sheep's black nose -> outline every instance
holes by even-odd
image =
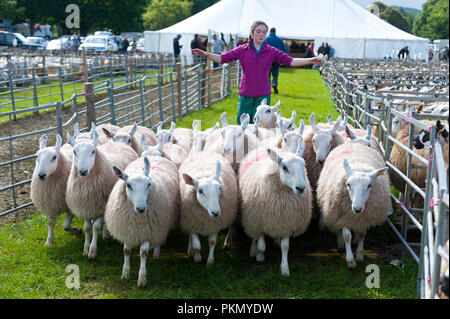
[[[220,214],[220,212],[218,212],[212,211],[211,213],[214,217],[218,217]]]
[[[354,209],[355,213],[360,213],[362,210],[362,208],[356,208]]]
[[[141,214],[145,212],[146,210],[145,206],[144,208],[138,207],[136,207],[137,214],[138,213],[140,213]]]
[[[305,188],[303,187],[296,187],[296,191],[297,190],[299,194],[303,194],[305,190]]]
[[[88,170],[79,170],[79,174],[82,176],[86,176],[88,172]]]
[[[44,180],[46,176],[46,174],[41,173],[39,174],[38,175],[39,179]]]

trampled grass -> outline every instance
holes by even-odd
[[[290,241],[289,257],[290,277],[284,277],[280,275],[281,250],[267,237],[266,261],[259,263],[249,256],[250,241],[241,228],[231,248],[227,250],[221,249],[227,231],[220,233],[215,253],[215,263],[211,268],[206,266],[208,244],[206,238],[201,238],[203,262],[196,265],[186,252],[189,237],[177,229],[170,233],[166,245],[162,247],[160,260],[153,261],[150,256],[147,262],[147,287],[143,289],[136,288],[139,268],[139,249],[133,248],[131,260],[131,277],[125,280],[121,279],[123,260],[122,246],[118,242],[99,239],[97,260],[88,263],[87,257],[82,255],[84,236],[78,237],[62,231],[63,216],[58,217],[55,229],[55,243],[53,247],[44,247],[47,234],[47,216],[35,211],[30,216],[0,225],[0,298],[177,298],[181,299],[200,298],[284,298],[289,299],[318,298],[367,298],[371,299],[416,298],[417,263],[409,258],[405,260],[405,268],[389,268],[385,266],[385,260],[392,257],[392,246],[398,242],[386,224],[368,231],[365,244],[365,261],[358,264],[356,269],[348,270],[345,260],[345,253],[336,250],[336,239],[333,233],[318,230],[318,219],[313,219],[306,233]],[[336,118],[338,113],[333,108],[331,98],[317,71],[282,69],[280,74],[279,95],[272,95],[272,105],[280,99],[284,117],[290,115],[292,108],[297,111],[297,124],[302,117],[308,125],[309,112],[315,111],[318,121],[324,121],[329,112]],[[231,97],[206,109],[194,112],[177,122],[177,127],[191,127],[193,119],[201,119],[204,128],[213,126],[223,111],[227,111],[230,124],[235,123],[236,117],[237,94],[235,92]],[[370,289],[365,285],[368,274],[365,267],[372,263],[379,267],[379,288]],[[66,266],[73,264],[79,267],[80,289],[68,289],[66,281],[73,272],[66,272]],[[82,227],[82,221],[74,219],[74,227]]]

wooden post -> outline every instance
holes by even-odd
[[[84,82],[84,93],[86,101],[86,112],[87,116],[86,120],[87,122],[86,124],[89,130],[91,129],[91,124],[92,122],[96,123],[95,105],[94,86],[94,84],[90,82],[86,82],[85,84]]]
[[[181,63],[179,62],[176,63],[177,81],[177,106],[180,118],[182,115],[182,98],[181,94],[182,90],[181,73]]]

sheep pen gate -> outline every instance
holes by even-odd
[[[0,120],[4,120],[0,127],[0,203],[0,218],[2,223],[7,220],[6,216],[21,210],[25,210],[33,205],[29,195],[31,179],[40,135],[50,133],[48,144],[54,145],[56,133],[66,140],[66,131],[72,133],[72,126],[79,122],[80,132],[88,131],[91,122],[98,124],[109,123],[122,126],[136,123],[152,129],[156,128],[159,121],[166,123],[205,107],[210,107],[214,103],[225,98],[238,85],[240,78],[240,65],[236,61],[210,71],[201,64],[182,70],[180,64],[176,65],[176,71],[123,79],[113,79],[100,84],[86,83],[83,93],[75,93],[68,99],[52,103],[0,113]]]
[[[391,198],[401,212],[401,221],[395,222],[391,213],[385,220],[402,244],[400,258],[404,258],[406,250],[418,264],[417,295],[423,298],[436,298],[442,257],[448,262],[448,253],[444,251],[443,247],[448,239],[448,209],[449,205],[448,176],[443,150],[439,140],[435,139],[437,127],[433,125],[429,126],[419,120],[448,121],[445,116],[417,112],[412,106],[443,102],[448,104],[448,89],[438,90],[448,86],[448,64],[429,64],[418,62],[401,62],[393,61],[337,59],[323,64],[322,76],[331,93],[335,107],[340,112],[345,111],[354,127],[366,129],[367,125],[376,126],[377,136],[387,167],[405,181],[405,189],[399,189],[404,195],[402,200],[391,191]],[[417,153],[413,147],[414,127],[430,131],[430,147],[427,159]],[[405,173],[390,162],[390,152],[394,144],[407,153],[407,168]],[[405,145],[391,134],[394,117],[400,120],[403,126],[402,135],[406,125],[410,125],[409,138],[409,145]],[[426,169],[426,185],[423,189],[411,179],[412,168]],[[421,234],[420,242],[408,242],[408,231],[413,229],[419,230]],[[417,207],[412,207],[409,194],[417,193],[424,202]],[[413,86],[414,90],[400,90],[399,88]],[[397,110],[407,107],[407,113]],[[413,247],[420,248],[420,253],[416,253]],[[427,90],[431,84],[433,90]],[[413,159],[419,163],[413,163]]]

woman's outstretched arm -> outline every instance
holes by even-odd
[[[324,63],[323,60],[317,57],[312,57],[314,58],[294,58],[290,65],[292,67],[298,67],[307,65],[312,64],[316,64],[320,65]]]
[[[192,52],[197,55],[199,55],[208,59],[212,60],[212,61],[217,63],[221,63],[221,55],[217,54],[210,53],[200,49],[193,49]]]

